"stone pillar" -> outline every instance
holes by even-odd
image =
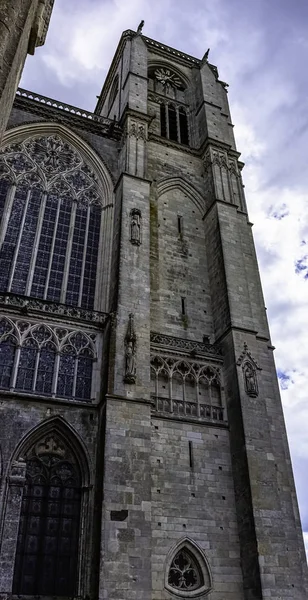
[[[205,219],[212,286],[215,301],[214,314],[216,338],[224,348],[226,393],[235,491],[245,595],[245,599],[269,597],[276,600],[303,600],[306,596],[305,582],[306,574],[305,555],[291,465],[274,361],[250,224],[245,214],[232,204],[219,201],[213,204]]]
[[[139,35],[131,39],[129,64],[123,94],[127,99],[126,109],[122,117],[124,133],[119,161],[122,169],[115,191],[116,198],[115,235],[118,262],[115,266],[118,284],[114,306],[115,312],[109,361],[108,393],[106,400],[105,424],[104,493],[102,527],[102,565],[100,577],[100,598],[108,600],[134,600],[139,597],[143,600],[150,600],[152,594],[151,565],[151,426],[150,385],[150,272],[149,257],[150,183],[146,178],[147,127],[149,118],[146,113],[147,83],[147,64],[146,47]]]
[[[13,462],[7,483],[7,492],[4,498],[5,505],[4,512],[3,528],[1,538],[0,563],[1,578],[3,588],[0,592],[2,594],[11,594],[13,581],[16,548],[19,525],[21,507],[26,471],[26,464],[23,459]]]

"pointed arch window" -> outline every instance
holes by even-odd
[[[39,138],[31,138],[13,146],[6,147],[0,154],[0,260],[2,266],[0,276],[0,290],[59,302],[90,309],[94,307],[97,265],[99,250],[103,198],[96,176],[83,159],[70,145],[57,136],[48,136]]]
[[[165,580],[165,588],[174,595],[183,598],[201,598],[210,592],[212,587],[212,578],[208,562],[202,550],[191,540],[187,538],[179,542],[174,549],[170,553],[167,562],[167,568]]]
[[[203,586],[204,582],[202,572],[197,562],[191,553],[186,548],[182,548],[174,557],[169,570],[168,578],[168,582],[171,587],[177,590],[186,591],[193,591]]]
[[[160,106],[160,114],[161,136],[174,141],[187,145],[189,145],[188,122],[186,109],[184,107],[178,106],[172,103],[166,103],[162,102]]]
[[[5,318],[0,321],[0,388],[9,390],[37,394],[70,398],[80,401],[89,401],[91,397],[93,363],[95,359],[94,344],[95,337],[79,332],[67,332],[67,330],[55,330],[43,325],[39,326],[24,322],[14,322],[9,319]],[[59,334],[64,338],[57,340]]]
[[[12,336],[8,336],[0,345],[0,387],[3,389],[9,389],[13,370],[15,353],[16,351],[16,341]]]
[[[26,468],[26,483],[24,487],[15,562],[13,585],[13,594],[40,596],[76,596],[77,582],[78,545],[80,523],[81,493],[81,476],[79,464],[74,454],[62,437],[52,431],[30,447],[25,456]]]

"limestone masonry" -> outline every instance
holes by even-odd
[[[11,112],[0,150],[0,476],[0,598],[73,598],[109,600],[267,600],[306,600],[307,568],[284,421],[256,257],[241,176],[243,164],[236,149],[225,85],[206,54],[202,61],[146,37],[141,30],[123,32],[94,114],[21,89],[11,105],[27,49],[44,42],[53,2],[0,2],[0,26],[8,37],[0,37],[0,52],[4,67],[0,71],[0,126],[7,124],[1,101]]]

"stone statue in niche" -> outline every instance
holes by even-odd
[[[258,390],[256,372],[251,363],[247,361],[244,365],[243,369],[245,385],[246,392],[249,396],[253,397],[257,397],[258,395]]]
[[[130,313],[128,326],[125,338],[125,371],[124,380],[126,383],[133,384],[136,382],[136,360],[135,356],[136,352],[136,336],[134,328],[134,317],[133,313]]]
[[[138,209],[134,209],[131,211],[130,232],[130,240],[132,244],[136,245],[140,245],[141,243],[141,213]]]

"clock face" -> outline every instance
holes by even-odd
[[[155,70],[155,76],[156,80],[160,82],[165,87],[169,86],[177,88],[181,87],[182,83],[179,77],[173,73],[168,69],[164,69],[160,68]]]

